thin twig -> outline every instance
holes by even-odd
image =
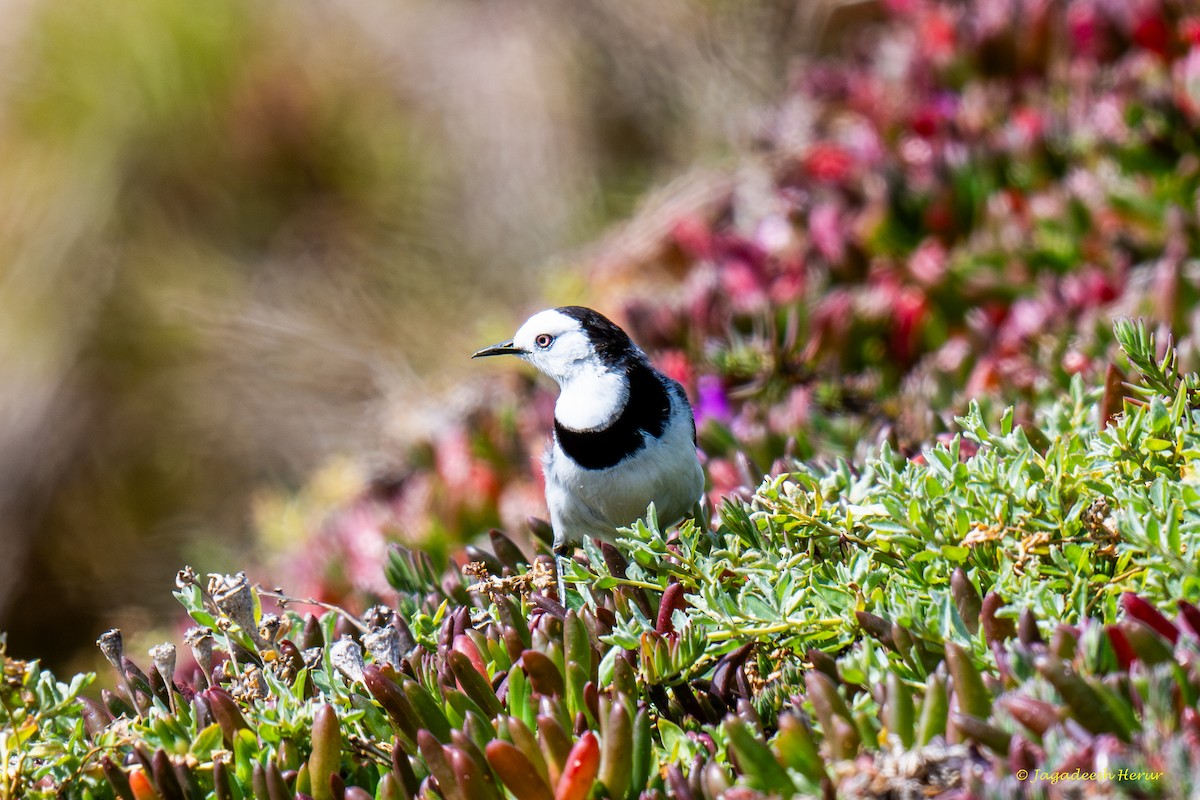
[[[260,596],[267,597],[280,601],[281,608],[289,604],[301,604],[317,606],[337,613],[357,627],[362,632],[369,632],[368,626],[347,610],[339,606],[312,598],[303,599],[289,596],[279,592],[268,590],[258,584],[257,589]]]

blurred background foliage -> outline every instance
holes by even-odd
[[[750,497],[765,474],[867,453],[882,443],[916,460],[931,441],[946,440],[973,398],[989,420],[1010,404],[1020,425],[1060,398],[1072,380],[1108,387],[1098,428],[1122,405],[1111,318],[1141,315],[1163,344],[1173,335],[1183,370],[1199,368],[1200,16],[1184,0],[881,0],[873,2],[427,2],[212,5],[199,13],[165,0],[111,3],[84,12],[59,0],[30,0],[6,24],[0,104],[0,370],[0,621],[15,656],[37,656],[58,668],[112,624],[160,641],[176,568],[250,573],[251,579],[357,609],[392,597],[382,569],[390,541],[462,560],[462,545],[500,526],[519,539],[544,510],[538,463],[555,395],[518,364],[471,364],[474,349],[509,335],[532,310],[580,301],[613,316],[693,398],[711,498]]]
[[[1044,2],[1040,0],[889,0],[877,6],[843,6],[826,27],[833,45],[788,60],[780,96],[749,115],[741,135],[729,133],[724,156],[698,156],[671,181],[654,180],[633,214],[577,252],[577,289],[550,291],[552,300],[579,298],[613,316],[691,396],[713,505],[720,516],[723,498],[750,499],[765,474],[777,475],[845,459],[856,466],[886,442],[892,452],[919,462],[932,441],[950,442],[972,400],[984,418],[998,422],[1007,405],[1016,424],[1031,424],[1076,384],[1105,387],[1102,407],[1088,423],[1100,430],[1122,408],[1123,380],[1111,321],[1127,316],[1144,318],[1161,345],[1174,338],[1182,370],[1200,368],[1200,273],[1195,257],[1200,239],[1200,16],[1179,0]],[[299,492],[263,491],[253,503],[262,548],[258,576],[277,576],[293,593],[356,606],[392,596],[378,568],[391,541],[460,559],[478,555],[455,546],[496,525],[519,537],[544,510],[537,461],[555,400],[550,387],[511,365],[481,365],[443,424],[414,437],[387,469],[373,470],[360,458],[328,461]],[[512,309],[481,323],[483,343],[507,337],[524,316]],[[851,19],[847,12],[880,12],[877,20]]]
[[[84,6],[59,0],[7,3],[0,55],[0,595],[0,630],[8,630],[10,651],[62,668],[105,627],[143,629],[162,622],[174,603],[166,589],[184,561],[203,571],[239,569],[256,552],[307,532],[320,542],[327,509],[367,491],[386,494],[433,462],[453,472],[451,454],[411,442],[444,430],[461,442],[462,415],[491,391],[461,380],[473,348],[548,301],[591,299],[569,265],[638,249],[639,228],[593,252],[577,250],[633,211],[645,191],[697,166],[724,164],[755,147],[765,113],[789,86],[789,68],[798,54],[836,46],[837,33],[876,13],[873,3],[584,0],[576,3],[439,0],[308,4],[121,0]],[[421,530],[425,538],[466,532],[497,517],[481,509]],[[723,184],[702,171],[671,196],[710,198]],[[275,565],[274,579],[286,583],[291,568]],[[536,486],[521,495],[535,509]],[[369,549],[361,554],[383,579]]]

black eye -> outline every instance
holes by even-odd
[[[551,346],[554,340],[554,337],[548,334],[540,334],[535,339],[535,344],[540,348],[545,349]]]

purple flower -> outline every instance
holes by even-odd
[[[703,375],[698,378],[697,385],[697,400],[695,410],[695,414],[697,425],[702,425],[707,419],[714,419],[722,423],[727,423],[732,419],[733,413],[729,400],[719,377],[712,375]]]

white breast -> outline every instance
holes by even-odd
[[[691,511],[703,493],[704,479],[695,448],[690,417],[684,400],[671,388],[671,419],[661,439],[653,439],[633,456],[610,468],[593,471],[580,467],[554,444],[545,458],[546,495],[556,542],[577,542],[587,536],[613,541],[616,528],[628,526],[645,515],[650,503],[654,503],[659,521],[664,526],[676,523]]]
[[[629,393],[628,381],[623,374],[606,370],[595,364],[584,364],[571,373],[569,379],[564,381],[555,408],[555,417],[557,421],[571,430],[580,431],[604,428],[618,417],[625,406]]]

